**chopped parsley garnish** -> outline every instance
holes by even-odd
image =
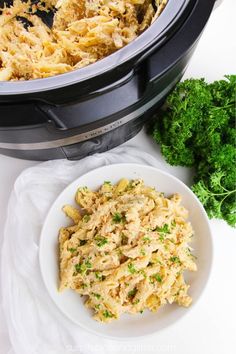
[[[140,251],[141,255],[145,256],[146,254],[145,250],[144,250],[142,247]]]
[[[173,257],[170,257],[170,261],[176,263],[181,263],[179,257],[175,256],[171,256]]]
[[[119,213],[117,213],[113,214],[112,222],[113,221],[115,223],[120,223],[125,221],[125,217],[123,216]]]
[[[79,192],[82,191],[87,191],[88,189],[88,187],[86,186],[82,187],[81,186],[78,190]]]
[[[96,304],[94,307],[97,309],[100,309],[101,304],[100,306],[100,304]]]
[[[77,273],[81,273],[81,274],[85,273],[87,269],[86,265],[82,263],[83,264],[77,264],[75,265],[75,269]]]
[[[103,316],[106,318],[110,318],[114,317],[112,313],[107,310],[106,310],[103,312]]]
[[[74,248],[69,248],[68,251],[72,253],[76,251],[78,249]]]
[[[140,310],[140,314],[144,313],[143,312],[143,310]]]
[[[164,226],[160,227],[156,227],[156,230],[157,232],[165,235],[165,234],[169,234],[170,233],[169,226],[168,224],[164,224]]]
[[[90,215],[84,215],[83,218],[83,220],[86,224],[90,219]]]
[[[93,291],[92,295],[96,297],[98,299],[102,298],[101,297],[101,295],[97,293],[94,293]]]
[[[128,269],[131,274],[133,274],[137,272],[137,271],[132,263],[128,264]]]
[[[104,181],[104,184],[108,185],[112,185],[111,181]]]
[[[141,301],[138,299],[137,298],[134,302],[135,305],[139,303]]]
[[[86,244],[87,242],[87,240],[80,240],[80,246],[82,246]]]
[[[98,272],[95,272],[95,277],[99,280],[103,281],[105,278],[105,276]]]
[[[90,262],[88,258],[85,262],[85,266],[88,268],[92,268],[92,264]]]
[[[101,247],[108,243],[108,242],[107,238],[103,237],[99,235],[98,234],[95,238],[96,243],[98,247]]]
[[[146,242],[150,242],[152,240],[148,237],[143,237],[143,240],[146,244]]]
[[[162,233],[159,238],[159,239],[162,243],[164,240],[164,235]]]
[[[75,265],[75,269],[77,273],[82,273],[80,274],[86,273],[86,272],[88,268],[92,268],[92,265],[89,260],[91,258],[89,257],[84,263],[78,264]]]
[[[128,292],[128,296],[129,298],[133,298],[135,296],[137,292],[137,288],[136,288],[132,289],[132,290]]]
[[[176,220],[172,221],[171,225],[174,227],[176,227],[176,222],[174,221]]]
[[[161,265],[162,263],[158,258],[154,258],[156,259],[153,259],[154,263],[157,263]]]
[[[158,274],[154,274],[152,277],[155,279],[160,283],[162,282],[162,277],[157,273]]]

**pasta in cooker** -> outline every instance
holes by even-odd
[[[105,57],[131,42],[149,26],[160,15],[168,0],[65,0],[25,0],[14,0],[11,7],[4,6],[0,11],[0,81],[13,80],[26,80],[38,78],[45,78],[53,75],[65,73],[85,66]],[[47,26],[39,15],[46,11],[54,13],[53,24],[51,28]]]
[[[98,191],[92,191],[86,187],[79,188],[75,198],[79,208],[68,205],[63,207],[64,212],[73,220],[74,225],[61,228],[59,234],[59,251],[60,283],[59,290],[72,289],[86,298],[85,306],[94,310],[94,319],[103,322],[109,322],[120,317],[124,313],[136,314],[142,312],[147,308],[154,312],[167,303],[175,302],[182,306],[188,307],[192,300],[188,293],[189,285],[185,283],[183,274],[184,270],[196,271],[197,267],[188,244],[192,240],[193,232],[191,225],[187,220],[188,212],[181,204],[181,195],[175,194],[168,198],[153,188],[146,186],[141,179],[133,180],[122,179],[118,184],[114,185],[108,181],[104,182]]]

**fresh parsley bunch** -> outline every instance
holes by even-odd
[[[235,114],[236,110],[236,75],[227,75],[224,80],[216,81],[210,84],[206,83],[204,79],[190,79],[178,84],[173,92],[168,97],[161,117],[158,117],[153,127],[153,136],[156,142],[161,145],[161,151],[166,159],[171,165],[194,166],[196,173],[192,189],[204,206],[210,218],[216,217],[224,220],[230,225],[235,227],[236,223],[236,144]]]

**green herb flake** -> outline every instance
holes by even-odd
[[[162,282],[162,277],[157,273],[158,274],[154,274],[152,277],[160,283]]]
[[[145,242],[144,243],[150,242],[152,240],[148,237],[143,237],[143,239],[141,239]]]
[[[98,310],[100,309],[101,305],[100,304],[96,304],[94,307]]]
[[[72,253],[76,252],[77,249],[75,248],[69,248],[68,251]]]
[[[95,272],[95,277],[99,280],[101,281],[105,280],[105,276],[98,272]]]
[[[106,310],[103,312],[103,317],[108,318],[110,318],[115,317],[113,315],[110,311]]]
[[[80,240],[80,246],[82,246],[86,244],[87,242],[87,240]]]
[[[174,263],[181,263],[179,257],[175,256],[171,256],[173,257],[170,257],[170,261]]]
[[[132,263],[128,264],[128,269],[131,274],[133,274],[137,272],[137,271]]]
[[[82,221],[83,219],[83,222],[87,223],[90,219],[91,218],[90,215],[84,215]]]
[[[90,261],[89,260],[88,258],[85,262],[85,266],[88,268],[92,268],[92,265]]]
[[[145,256],[146,254],[145,250],[142,248],[141,248],[140,252],[142,256]]]
[[[112,220],[114,223],[120,223],[125,221],[125,217],[124,217],[119,213],[118,212],[114,214]]]
[[[101,280],[102,276],[100,273],[96,272],[95,271],[95,275],[96,279]]]
[[[79,190],[77,191],[82,192],[80,191],[84,192],[88,191],[88,187],[86,186],[84,186],[77,189]]]
[[[154,261],[156,261],[154,262],[159,264],[162,265],[162,262],[157,258],[156,257]]]
[[[99,235],[98,234],[95,238],[96,244],[98,247],[103,247],[106,243],[107,245],[108,241],[107,238],[103,237]]]
[[[76,264],[75,267],[76,272],[81,274],[85,273],[87,269],[86,265],[82,263],[83,264]]]
[[[92,292],[92,295],[98,299],[102,298],[101,297],[101,295],[97,293]]]
[[[128,296],[129,298],[133,298],[135,296],[137,292],[137,288],[136,288],[132,289],[132,290],[128,292]]]
[[[104,181],[105,182],[102,184],[107,185],[111,186],[112,185],[111,181]]]
[[[171,225],[174,229],[176,227],[176,223],[175,220],[171,222]]]
[[[169,225],[167,224],[165,224],[161,227],[156,227],[156,231],[161,234],[163,235],[171,233],[170,232]]]

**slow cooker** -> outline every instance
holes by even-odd
[[[63,158],[78,159],[96,152],[101,152],[112,148],[126,141],[139,132],[143,125],[163,103],[166,97],[181,78],[184,72],[213,8],[215,0],[169,0],[164,10],[158,19],[142,34],[132,42],[108,57],[86,67],[67,73],[48,78],[14,82],[0,82],[0,153],[11,156],[25,159],[42,160]]]

